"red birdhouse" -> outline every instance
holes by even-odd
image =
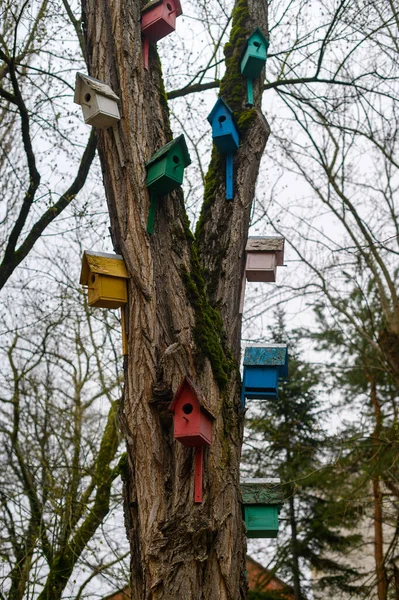
[[[214,418],[208,407],[205,399],[202,393],[188,377],[184,378],[170,406],[170,410],[174,412],[174,437],[185,446],[190,447],[194,447],[210,445],[212,432],[212,422]]]
[[[143,42],[144,68],[148,71],[148,64],[149,42],[156,42],[174,31],[176,27],[176,18],[182,14],[182,10],[180,0],[154,0],[145,5],[142,11],[141,25],[142,33],[144,38]]]
[[[170,406],[170,410],[174,412],[174,437],[186,447],[196,447],[195,457],[194,501],[198,503],[202,502],[202,482],[203,460],[203,446],[210,446],[212,433],[212,422],[215,418],[207,406],[206,400],[202,393],[188,377],[184,378]]]

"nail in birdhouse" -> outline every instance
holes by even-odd
[[[284,238],[268,236],[258,237],[254,236],[248,238],[247,244],[245,249],[246,255],[246,264],[241,291],[240,308],[240,314],[242,314],[245,294],[245,284],[246,280],[250,282],[276,282],[276,270],[277,266],[283,266],[284,260]]]
[[[100,129],[106,129],[116,124],[120,119],[120,115],[118,105],[119,98],[108,85],[94,78],[77,72],[76,77],[74,103],[81,105],[85,123]]]
[[[143,46],[144,68],[148,70],[148,65],[149,43],[158,41],[164,37],[175,31],[176,25],[176,18],[182,14],[182,10],[180,0],[153,0],[143,7],[141,11],[141,28],[143,36]]]
[[[243,503],[243,514],[247,532],[246,531],[247,538],[276,538],[278,533],[279,523],[278,516],[283,502],[280,481],[278,478],[269,479],[263,478],[243,479],[240,484]]]
[[[267,54],[269,43],[261,31],[257,28],[251,35],[248,40],[241,61],[241,72],[243,76],[247,78],[248,86],[248,104],[253,105],[253,80],[259,77],[266,62]]]
[[[183,133],[181,135],[167,144],[156,152],[154,154],[146,165],[147,171],[146,185],[150,192],[151,198],[150,209],[148,218],[147,231],[152,234],[154,223],[157,197],[166,195],[174,190],[182,184],[184,175],[184,169],[191,164],[191,161]]]
[[[195,473],[194,496],[195,502],[202,502],[202,480],[203,458],[203,447],[211,445],[212,433],[212,424],[215,418],[208,406],[205,398],[202,393],[188,377],[184,378],[170,406],[170,410],[174,413],[174,438],[187,447],[195,447]]]
[[[232,200],[234,195],[233,184],[233,155],[239,147],[239,137],[238,128],[232,111],[220,96],[207,118],[212,127],[212,131],[213,141],[221,153],[226,156],[226,200]]]
[[[246,347],[244,355],[243,368],[242,397],[242,405],[245,406],[245,399],[256,399],[260,400],[264,399],[275,400],[278,396],[278,383],[280,378],[286,378],[288,375],[288,349],[286,344],[274,344],[254,344]]]

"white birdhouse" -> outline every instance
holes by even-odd
[[[283,266],[284,256],[284,237],[262,236],[264,237],[249,237],[247,243],[245,250],[246,254],[246,263],[241,292],[240,307],[240,315],[243,310],[245,291],[245,284],[246,280],[250,282],[276,282],[276,266]]]
[[[284,256],[284,237],[277,237],[265,236],[263,237],[249,237],[246,246],[246,275],[247,281],[254,282],[276,282],[276,266],[283,266]]]
[[[120,120],[120,115],[118,105],[119,98],[108,85],[94,78],[77,72],[76,78],[74,102],[82,106],[85,123],[100,129],[107,129],[113,126]]]

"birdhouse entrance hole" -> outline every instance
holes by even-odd
[[[176,155],[174,155],[172,159],[175,164],[179,164],[179,157]]]
[[[226,116],[224,115],[222,115],[218,117],[218,121],[221,125],[226,119]]]
[[[191,414],[193,410],[193,405],[189,403],[185,403],[182,408],[183,412],[187,415]]]
[[[173,10],[172,6],[170,5],[172,4],[167,3],[167,6],[168,10],[172,12]]]
[[[255,47],[259,49],[261,45],[260,42],[255,41],[254,44]]]
[[[91,94],[87,93],[85,96],[85,101],[88,102],[89,102],[91,98]]]

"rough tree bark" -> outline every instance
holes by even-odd
[[[255,108],[246,109],[246,84],[239,72],[240,55],[248,33],[259,26],[267,34],[266,5],[262,0],[236,0],[230,43],[226,47],[226,75],[221,85],[221,94],[235,112],[241,132],[241,146],[235,158],[235,197],[233,202],[225,202],[224,161],[214,149],[206,184],[204,205],[195,236],[189,230],[181,190],[166,196],[158,205],[153,236],[146,233],[149,198],[145,185],[145,164],[154,152],[171,139],[166,98],[159,61],[154,49],[150,49],[150,67],[147,73],[143,68],[140,28],[140,9],[145,1],[83,0],[83,14],[90,74],[108,83],[121,99],[120,135],[125,153],[125,165],[121,166],[111,130],[98,132],[98,145],[111,222],[115,250],[122,253],[130,273],[128,315],[129,351],[125,364],[124,410],[120,418],[127,442],[128,464],[125,476],[125,519],[131,546],[131,585],[133,599],[238,599],[246,596],[244,569],[246,543],[240,505],[239,476],[243,418],[239,400],[240,385],[237,360],[240,353],[240,319],[238,310],[250,213],[260,161],[268,136],[268,128],[260,110],[261,89],[255,89]],[[211,448],[205,450],[204,469],[204,501],[199,506],[193,503],[193,451],[174,441],[172,416],[168,406],[184,375],[190,376],[205,394],[216,417]]]

